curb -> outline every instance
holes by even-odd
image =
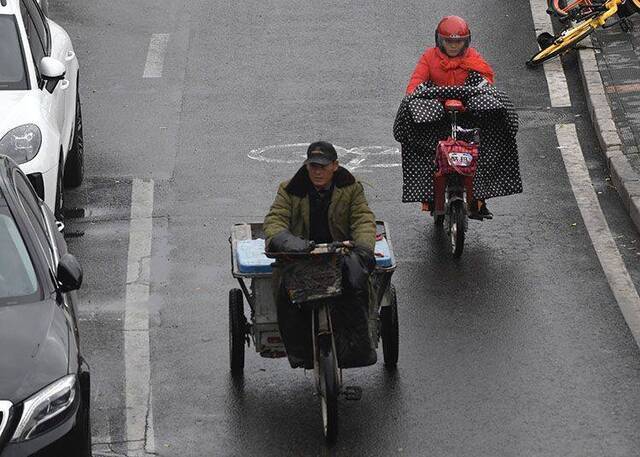
[[[578,49],[578,59],[581,77],[586,97],[588,109],[602,152],[605,157],[610,173],[612,183],[616,189],[637,230],[640,231],[640,175],[634,171],[622,150],[623,144],[618,133],[599,70],[597,63],[595,52],[592,48]],[[583,44],[588,47],[592,46],[591,37],[583,39]]]

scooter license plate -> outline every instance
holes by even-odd
[[[448,156],[450,165],[458,167],[468,167],[472,165],[474,158],[470,153],[450,152]]]

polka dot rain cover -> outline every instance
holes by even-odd
[[[420,202],[433,200],[433,175],[436,168],[434,159],[437,142],[450,137],[451,123],[442,106],[442,100],[453,99],[462,100],[467,110],[459,116],[459,127],[480,129],[480,142],[478,170],[474,179],[474,194],[479,200],[522,193],[522,184],[519,168],[517,144],[518,118],[512,103],[506,94],[492,86],[484,84],[484,78],[472,71],[464,86],[435,86],[425,83],[403,99],[394,122],[394,138],[401,143],[403,175],[403,202]]]

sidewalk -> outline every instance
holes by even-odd
[[[613,184],[616,188],[636,227],[640,232],[640,22],[637,14],[632,20],[636,28],[631,34],[624,33],[618,26],[607,29],[600,29],[591,36],[591,44],[588,39],[581,44],[588,48],[579,50],[580,68],[590,113],[604,155],[606,156]],[[592,44],[595,49],[588,49]]]

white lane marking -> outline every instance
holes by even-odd
[[[556,126],[556,134],[569,179],[584,222],[601,265],[614,295],[637,344],[640,346],[640,298],[617,247],[603,213],[591,181],[584,157],[579,144],[575,124],[561,124]]]
[[[349,149],[334,144],[340,162],[346,168],[352,171],[357,169],[384,168],[392,168],[401,166],[399,160],[401,155],[400,151],[397,147],[375,146],[357,146]],[[292,143],[294,144],[271,145],[251,150],[248,154],[249,158],[262,162],[271,163],[299,164],[303,162],[306,157],[306,150],[310,143]]]
[[[143,74],[143,78],[158,78],[162,76],[165,56],[170,34],[153,34],[150,40],[147,57]]]
[[[132,185],[131,211],[124,324],[125,385],[126,407],[126,432],[127,446],[130,456],[144,451],[149,430],[153,430],[153,417],[150,411],[151,399],[151,387],[149,336],[149,315],[150,265],[153,223],[152,218],[154,182],[150,180],[134,179]]]
[[[145,452],[148,454],[156,454],[155,441],[155,435],[153,425],[154,425],[153,416],[153,395],[151,381],[149,384],[149,406],[147,416],[147,426],[145,432]]]
[[[572,107],[566,78],[560,58],[555,58],[548,61],[543,64],[549,90],[551,102],[551,106],[557,108]]]
[[[571,102],[565,74],[559,57],[556,57],[543,64],[545,74],[547,81],[552,107],[560,108],[565,107],[571,107]],[[545,31],[553,34],[553,29],[550,16],[546,13],[547,7],[547,0],[530,0],[530,4],[532,13],[536,36]]]

